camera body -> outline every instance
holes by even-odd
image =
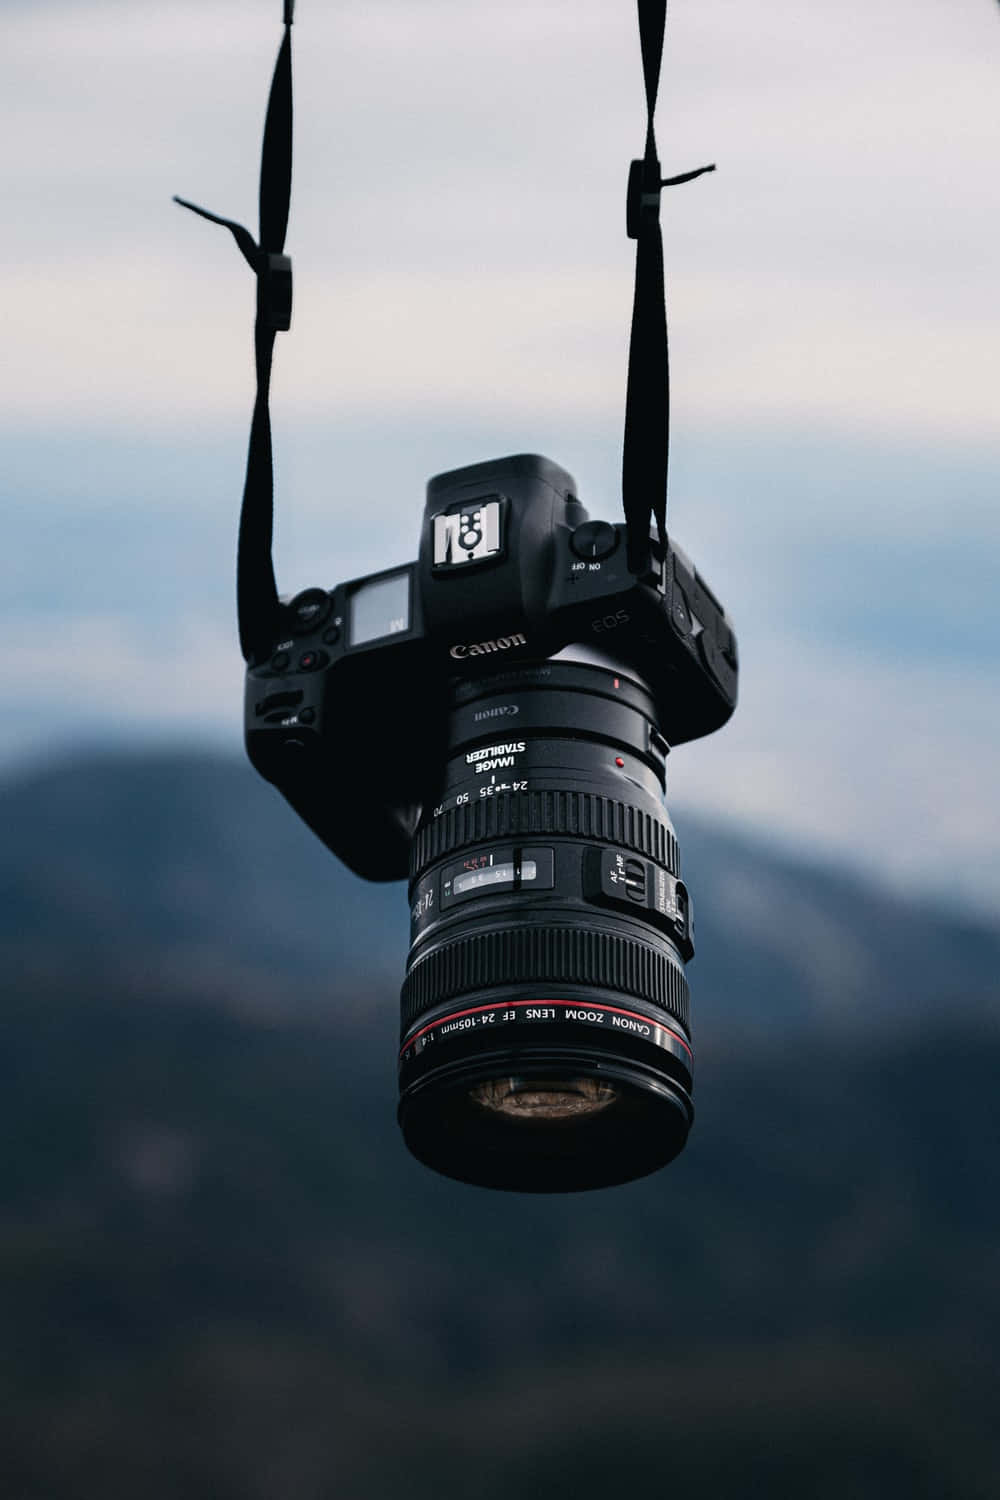
[[[679,546],[652,541],[652,570],[640,578],[628,570],[625,525],[589,519],[569,473],[537,455],[516,455],[447,472],[429,480],[417,561],[327,589],[309,588],[282,606],[271,650],[248,663],[244,729],[249,757],[328,847],[359,875],[376,881],[406,878],[412,839],[423,807],[436,801],[445,756],[450,684],[549,659],[570,647],[622,666],[644,682],[653,700],[663,741],[654,752],[712,733],[729,719],[737,702],[737,640],[725,611]],[[497,737],[498,724],[484,724],[483,738]]]

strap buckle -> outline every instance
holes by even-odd
[[[626,210],[626,226],[628,239],[638,239],[641,228],[648,222],[659,222],[660,199],[662,187],[675,186],[694,180],[702,175],[717,170],[714,163],[666,178],[660,178],[660,163],[655,157],[631,161],[628,180]]]
[[[626,208],[626,229],[628,239],[638,239],[643,226],[650,222],[659,223],[661,185],[659,160],[634,159],[630,164],[627,187]]]
[[[280,253],[261,252],[258,270],[258,317],[275,331],[288,331],[291,324],[292,298],[292,263],[290,257]]]

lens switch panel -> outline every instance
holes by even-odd
[[[690,901],[686,886],[660,865],[637,856],[632,851],[614,848],[591,849],[585,861],[584,885],[586,898],[601,905],[624,911],[641,912],[665,931],[677,945],[683,959],[687,961],[694,955]]]

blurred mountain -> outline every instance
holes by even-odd
[[[715,1500],[748,1495],[993,1500],[1000,1476],[995,1394],[1000,1367],[1000,1175],[995,1104],[1000,1044],[995,1018],[997,935],[700,825],[679,830],[699,914],[697,1121],[687,1150],[667,1171],[617,1190],[552,1198],[492,1193],[438,1179],[407,1157],[394,1122],[395,997],[406,945],[404,888],[368,886],[343,873],[270,790],[227,761],[167,754],[91,758],[9,782],[2,793],[0,954],[5,972],[0,1081],[0,1473],[11,1500],[344,1500],[602,1496],[640,1485]]]

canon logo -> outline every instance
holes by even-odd
[[[483,710],[473,713],[473,720],[478,722],[483,720],[519,714],[519,706],[515,704],[509,704]]]
[[[452,646],[449,654],[456,659],[478,656],[525,646],[527,642],[523,634],[518,633],[472,644],[459,643]]]

